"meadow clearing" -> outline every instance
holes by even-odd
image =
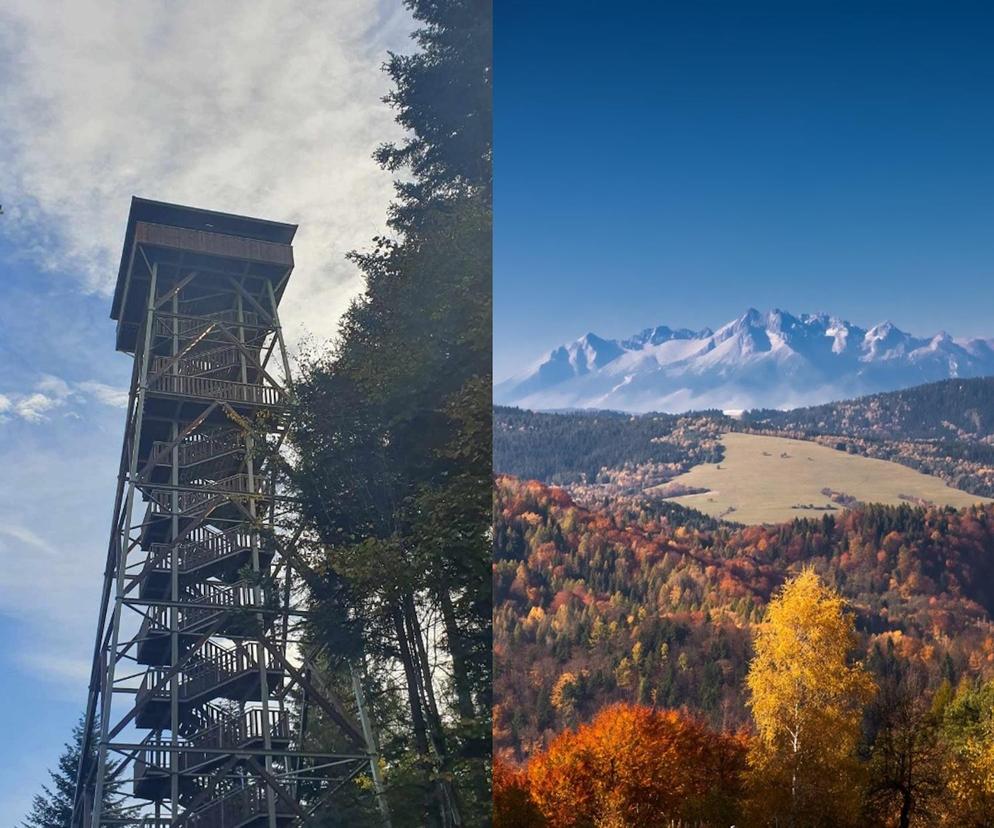
[[[671,498],[676,502],[714,516],[745,524],[784,522],[799,517],[818,517],[824,514],[840,514],[849,498],[864,502],[899,504],[913,498],[958,508],[990,500],[948,486],[940,479],[892,462],[852,455],[814,443],[795,439],[730,432],[722,438],[726,457],[718,464],[703,464],[676,478],[672,482],[695,488],[706,488],[708,492]]]

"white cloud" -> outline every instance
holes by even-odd
[[[380,67],[388,49],[409,50],[410,21],[398,0],[311,0],[241,3],[234,0],[136,3],[83,0],[54,6],[34,0],[10,0],[0,10],[0,71],[5,91],[0,98],[0,191],[6,215],[4,225],[21,251],[47,267],[77,279],[82,289],[107,295],[113,284],[131,194],[299,223],[296,272],[285,299],[284,324],[293,339],[306,329],[321,338],[332,334],[338,318],[359,285],[357,273],[342,255],[383,231],[386,206],[392,193],[390,177],[369,158],[376,145],[399,135],[390,110],[379,100],[389,87]]]
[[[63,400],[36,392],[21,397],[15,402],[13,410],[16,415],[29,422],[37,423],[46,419],[47,413],[63,404]]]
[[[14,416],[30,423],[41,423],[49,419],[56,412],[78,417],[75,408],[92,400],[103,405],[120,408],[126,407],[128,399],[127,389],[120,389],[92,380],[69,383],[60,378],[45,373],[29,392],[0,394],[0,424]]]
[[[127,406],[129,395],[127,389],[116,388],[96,381],[85,381],[76,383],[76,388],[82,393],[90,396],[99,403],[114,407],[123,408]]]
[[[390,82],[380,69],[387,50],[408,51],[411,23],[399,0],[146,0],[78,0],[68,3],[8,0],[0,5],[0,198],[4,208],[0,242],[28,262],[46,268],[50,295],[23,297],[27,313],[4,320],[0,346],[34,334],[51,349],[51,358],[23,354],[10,344],[0,369],[0,452],[0,552],[0,612],[16,620],[0,666],[18,681],[37,681],[39,705],[55,692],[80,703],[84,697],[121,439],[118,407],[126,405],[126,391],[98,380],[126,382],[129,374],[99,326],[109,324],[93,305],[109,306],[130,198],[135,195],[301,224],[295,244],[296,269],[282,305],[283,326],[292,344],[307,330],[318,340],[328,337],[361,282],[343,254],[382,233],[393,182],[369,157],[378,144],[400,136],[391,111],[380,101]],[[0,823],[15,823],[24,803],[13,794],[19,780],[0,781]],[[36,739],[28,719],[13,741]],[[58,754],[58,746],[33,743],[32,751]],[[0,287],[13,289],[5,274],[0,272]],[[84,426],[73,421],[86,406]]]
[[[37,384],[36,389],[57,399],[64,399],[72,393],[70,386],[66,381],[58,377],[48,374],[44,374]]]

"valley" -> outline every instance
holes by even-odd
[[[616,498],[591,509],[578,505],[563,489],[501,477],[496,480],[494,566],[495,751],[514,762],[544,747],[557,732],[585,720],[608,704],[622,701],[689,710],[724,730],[748,723],[744,681],[752,649],[752,637],[773,594],[789,576],[811,566],[845,597],[855,615],[859,655],[872,666],[896,659],[927,672],[929,686],[994,678],[994,503],[953,511],[932,507],[869,505],[789,523],[734,527],[647,497]]]
[[[943,817],[926,825],[985,825],[961,814],[989,814],[994,782],[975,795],[977,779],[993,780],[994,754],[974,747],[990,743],[994,686],[994,378],[953,379],[794,410],[748,410],[734,417],[719,410],[637,414],[606,410],[547,413],[497,406],[494,410],[494,788],[507,805],[543,802],[565,790],[578,797],[604,775],[608,800],[624,787],[611,776],[619,759],[627,768],[633,739],[654,764],[651,779],[670,779],[661,757],[710,796],[708,825],[740,824],[734,810],[790,785],[738,763],[766,755],[755,700],[791,688],[776,679],[800,668],[818,686],[857,666],[865,681],[865,694],[843,691],[848,720],[844,764],[868,783],[852,782],[855,821],[816,824],[899,825],[878,817],[895,809],[875,794],[910,755],[934,789],[929,812]],[[782,616],[784,596],[804,580],[824,591],[820,599],[801,598]],[[654,743],[634,727],[640,716],[673,738]],[[674,806],[669,812],[697,820],[701,812]],[[605,763],[591,771],[591,745]],[[833,751],[838,730],[825,726]],[[539,824],[532,815],[508,825]],[[771,657],[769,631],[779,630]],[[824,625],[833,612],[843,626]],[[953,803],[947,791],[966,791]]]

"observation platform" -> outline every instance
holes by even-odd
[[[211,282],[224,287],[233,278],[239,280],[246,291],[264,306],[268,303],[268,293],[271,288],[278,303],[294,263],[291,243],[297,229],[295,225],[133,197],[128,219],[116,286],[110,316],[118,322],[116,348],[134,354],[147,305],[148,285],[155,267],[158,294],[175,285],[192,270],[198,273],[198,289],[203,289],[205,298],[210,296]]]

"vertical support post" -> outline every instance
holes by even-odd
[[[170,540],[170,592],[172,605],[169,609],[170,648],[171,664],[176,665],[179,660],[179,610],[177,604],[179,600],[179,547],[177,540],[179,533],[179,447],[176,443],[179,432],[179,425],[174,419],[171,424],[170,439],[173,444],[170,455],[171,513]],[[173,749],[170,753],[170,785],[171,814],[174,819],[179,813],[179,769],[180,755],[176,749],[179,743],[179,673],[170,679],[170,743]],[[175,377],[179,375],[179,364],[176,358],[179,352],[178,317],[179,290],[173,293],[171,303],[172,317],[171,370]]]
[[[107,764],[109,721],[111,714],[115,671],[118,654],[120,623],[125,587],[128,548],[130,544],[130,531],[135,494],[139,446],[145,399],[148,385],[148,370],[155,305],[157,277],[157,264],[152,265],[145,321],[145,329],[139,376],[139,391],[131,433],[130,458],[128,478],[128,490],[118,542],[115,603],[112,618],[112,631],[104,680],[96,775],[94,792],[92,828],[101,828],[104,786]]]
[[[370,770],[378,805],[381,815],[384,828],[392,828],[389,806],[385,792],[385,788],[379,765],[379,746],[368,713],[360,676],[354,665],[350,665],[350,673],[358,711],[365,741],[370,757]]]
[[[284,373],[284,386],[288,395],[292,393],[293,386],[290,365],[277,308],[277,304],[273,290],[272,283],[267,280],[266,285],[271,308],[275,331],[278,341],[278,346],[280,351]]]
[[[256,515],[254,448],[254,435],[249,431],[245,436],[246,450],[246,473],[249,495],[249,511],[253,524],[251,528],[251,545],[252,567],[257,580],[253,587],[253,599],[256,606],[262,608],[264,600],[261,584],[261,565],[259,551],[259,533],[255,525]],[[260,681],[262,731],[264,747],[266,754],[264,758],[265,768],[268,774],[272,775],[272,736],[270,719],[267,654],[262,646],[257,644],[256,649]],[[244,350],[245,342],[244,311],[241,286],[236,289],[236,302],[239,340]],[[277,828],[275,793],[271,785],[266,784],[266,794],[269,828]],[[248,384],[247,363],[243,349],[239,351],[242,384]],[[260,635],[265,636],[265,614],[261,609],[257,614]]]
[[[88,776],[90,769],[86,760],[90,753],[93,726],[104,672],[101,654],[117,551],[116,547],[124,493],[126,471],[128,466],[127,441],[128,431],[133,422],[138,389],[139,363],[136,358],[133,363],[128,405],[125,421],[125,441],[122,446],[109,541],[104,574],[104,585],[102,591],[86,710],[84,718],[84,730],[77,772],[71,824],[74,828],[91,828],[93,793]]]

